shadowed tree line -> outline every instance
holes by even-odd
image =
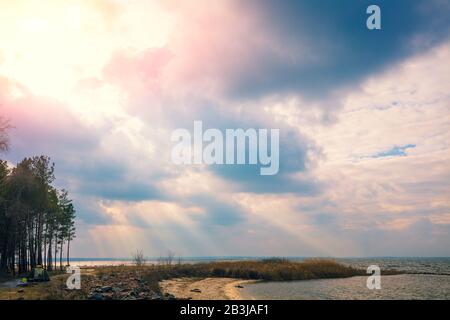
[[[58,190],[51,184],[55,181],[54,170],[54,165],[47,156],[37,156],[24,159],[13,168],[5,161],[0,159],[0,272],[22,273],[28,271],[36,265],[42,265],[49,270],[57,269],[58,259],[60,270],[63,266],[63,252],[65,251],[68,265],[70,254],[70,242],[75,236],[75,209],[66,189]],[[0,118],[0,151],[7,151],[9,143],[7,132],[9,127],[8,123]]]

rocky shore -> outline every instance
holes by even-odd
[[[126,272],[120,272],[101,275],[92,275],[83,281],[84,290],[87,294],[87,299],[92,300],[165,300],[176,299],[173,295],[168,293],[163,294],[146,280],[138,275]]]

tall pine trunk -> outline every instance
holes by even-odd
[[[50,237],[48,242],[48,246],[47,263],[47,267],[49,271],[51,271],[53,270],[52,257],[52,238]]]
[[[63,252],[63,241],[61,238],[60,249],[60,270],[63,270],[62,264]]]
[[[69,234],[67,246],[67,250],[66,254],[67,260],[67,266],[70,266],[70,234]]]
[[[43,233],[42,212],[39,212],[37,226],[37,242],[36,244],[38,257],[37,258],[37,262],[39,265],[43,265],[42,252],[42,241]]]
[[[44,256],[43,258],[44,268],[47,269],[47,242],[47,238],[45,235],[44,240]]]
[[[58,238],[56,234],[55,236],[55,244],[54,259],[54,270],[57,270],[57,246],[58,248],[57,238]]]

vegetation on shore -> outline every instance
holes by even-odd
[[[83,290],[66,290],[66,282],[68,275],[63,271],[49,271],[51,281],[47,282],[29,282],[26,287],[18,287],[0,288],[0,300],[81,300],[87,298]]]
[[[11,169],[6,161],[0,160],[0,272],[21,274],[30,270],[37,265],[43,265],[49,270],[55,269],[58,258],[61,270],[63,265],[63,251],[65,246],[67,261],[69,260],[70,241],[75,237],[75,210],[66,190],[58,190],[51,184],[54,180],[54,166],[46,156],[26,158],[15,167]]]
[[[47,156],[38,156],[24,159],[14,167],[6,161],[0,159],[0,277],[5,277],[9,273],[22,275],[37,265],[42,265],[50,271],[56,268],[58,258],[61,271],[63,266],[63,251],[65,246],[67,262],[69,262],[70,242],[75,238],[75,208],[66,190],[59,190],[52,185],[55,179],[54,172],[54,165]],[[9,144],[7,131],[9,127],[8,122],[0,118],[0,152],[7,151]]]
[[[270,259],[266,260],[246,261],[226,261],[192,264],[180,264],[163,267],[155,266],[157,272],[148,272],[153,268],[143,269],[143,275],[152,279],[157,278],[160,280],[179,277],[225,277],[254,280],[281,281],[300,280],[326,278],[339,278],[348,277],[365,274],[365,270],[359,270],[336,262],[332,260],[316,259],[309,259],[302,262],[295,262],[284,259]]]
[[[230,278],[269,281],[283,281],[349,277],[367,275],[365,270],[357,269],[338,263],[332,260],[312,259],[301,262],[295,262],[284,259],[269,259],[256,261],[226,261],[192,264],[167,264],[122,266],[88,267],[82,268],[81,290],[66,290],[65,281],[68,275],[63,274],[53,277],[49,284],[39,284],[24,288],[21,297],[35,299],[93,299],[97,300],[116,299],[171,299],[175,297],[162,294],[159,284],[162,280],[184,277],[193,278],[225,277]],[[8,299],[11,295],[11,289],[0,289],[0,299]],[[390,270],[390,274],[398,273]]]

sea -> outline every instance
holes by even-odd
[[[336,258],[335,260],[344,264],[364,269],[371,265],[379,265],[381,272],[380,289],[369,289],[367,285],[368,276],[359,276],[347,278],[310,280],[286,282],[263,282],[245,285],[240,291],[242,298],[252,300],[252,299],[263,300],[269,299],[282,300],[390,300],[450,300],[450,257],[442,258],[436,257],[430,258],[404,257],[377,257],[375,258]],[[383,275],[383,270],[394,269],[406,272],[406,274],[394,275]]]

